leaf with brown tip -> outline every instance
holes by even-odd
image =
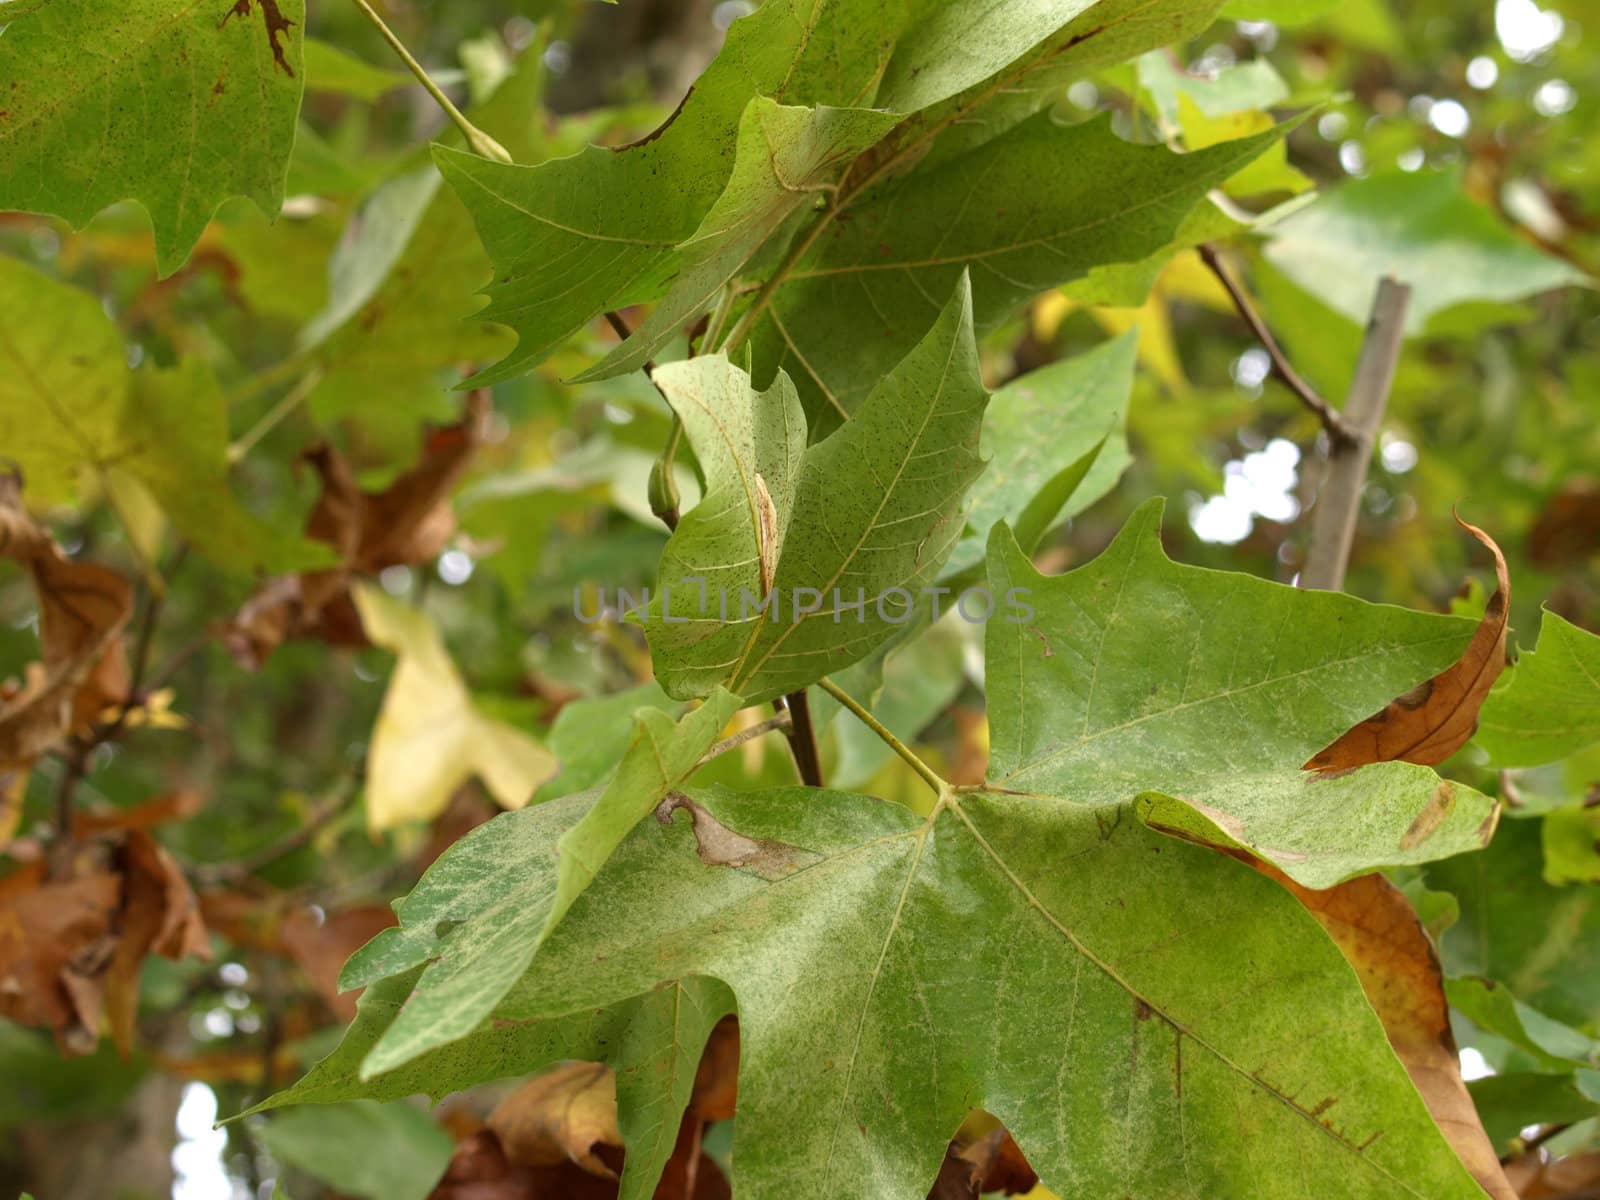
[[[1302,887],[1265,862],[1244,859],[1292,892],[1329,934],[1354,970],[1391,1043],[1439,1128],[1476,1179],[1494,1200],[1516,1200],[1460,1073],[1458,1051],[1451,1030],[1441,968],[1433,945],[1406,896],[1380,874],[1366,875],[1322,891]],[[1323,1101],[1331,1108],[1334,1097]]]
[[[1479,711],[1504,667],[1510,592],[1507,564],[1499,548],[1486,532],[1457,518],[1457,523],[1492,552],[1498,587],[1489,600],[1479,626],[1459,662],[1393,701],[1383,709],[1362,721],[1305,763],[1303,769],[1331,772],[1392,760],[1431,766],[1444,762],[1471,738],[1476,729]]]

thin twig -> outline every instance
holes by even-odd
[[[696,765],[697,769],[726,753],[775,730],[788,730],[791,718],[789,712],[785,711],[775,716],[743,730],[717,742],[709,748]]]
[[[230,466],[236,464],[246,456],[262,438],[291,414],[310,396],[322,379],[323,373],[319,367],[312,367],[256,424],[227,447],[227,461]]]
[[[1214,246],[1203,242],[1198,248],[1201,258],[1226,290],[1238,313],[1267,353],[1275,374],[1319,420],[1334,446],[1351,443],[1356,436],[1347,421],[1324,400],[1311,384],[1297,372],[1247,294],[1227,269]]]
[[[948,783],[933,770],[848,693],[826,677],[817,684],[857,717],[909,765],[931,787],[942,796],[950,789]]]
[[[472,123],[436,84],[367,0],[354,0],[424,88],[461,132],[474,152],[486,158],[510,165],[515,161],[506,149]]]
[[[345,809],[350,793],[346,788],[340,788],[309,813],[302,823],[279,840],[247,857],[228,863],[197,867],[192,873],[196,883],[206,887],[241,883],[259,871],[307,845],[336,817]]]
[[[802,688],[784,697],[785,706],[790,715],[791,725],[787,735],[801,780],[806,786],[819,787],[825,786],[813,723],[811,718],[806,690]]]
[[[1337,590],[1343,587],[1370,460],[1401,351],[1411,288],[1387,277],[1380,281],[1343,416],[1355,440],[1330,446],[1326,474],[1313,509],[1313,533],[1299,584],[1308,589]]]

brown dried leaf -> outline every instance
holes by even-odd
[[[1567,481],[1550,499],[1536,521],[1529,535],[1528,550],[1531,561],[1540,567],[1555,568],[1586,561],[1600,553],[1600,483],[1592,479],[1577,478]]]
[[[701,1057],[688,1107],[688,1114],[705,1123],[734,1118],[738,1090],[739,1034],[737,1017],[730,1015],[722,1018],[713,1029]]]
[[[1368,999],[1381,1020],[1388,1038],[1441,1131],[1486,1192],[1497,1200],[1515,1200],[1515,1194],[1502,1169],[1460,1073],[1458,1050],[1450,1027],[1441,969],[1433,944],[1404,894],[1380,874],[1367,875],[1321,891],[1303,888],[1269,864],[1239,856],[1290,890],[1322,925],[1356,971]],[[1338,1097],[1313,1098],[1315,1116],[1336,1104]]]
[[[456,528],[449,498],[483,439],[489,412],[488,392],[469,392],[462,422],[428,433],[416,464],[378,493],[362,493],[348,463],[336,449],[325,444],[312,447],[303,456],[318,474],[322,489],[305,525],[306,537],[333,547],[340,560],[339,566],[269,580],[243,605],[225,631],[225,641],[238,660],[257,668],[289,637],[317,637],[336,645],[362,646],[368,644],[348,591],[353,578],[396,566],[427,562],[441,551]]]
[[[1459,524],[1492,552],[1498,586],[1466,651],[1456,664],[1391,702],[1382,710],[1359,723],[1304,764],[1305,770],[1338,771],[1380,762],[1402,761],[1431,766],[1444,762],[1471,738],[1477,727],[1478,713],[1492,686],[1504,667],[1510,594],[1510,584],[1505,560],[1495,542],[1482,530],[1456,518]]]
[[[123,875],[122,903],[115,927],[115,945],[104,983],[105,1006],[113,1040],[122,1055],[132,1051],[137,1016],[139,979],[144,960],[152,952],[175,961],[189,955],[210,958],[210,947],[197,900],[177,864],[158,843],[140,828],[127,833],[120,856]]]
[[[1543,1162],[1538,1154],[1532,1155],[1506,1166],[1506,1174],[1523,1200],[1585,1200],[1600,1191],[1600,1153],[1592,1152]]]
[[[47,882],[42,864],[31,864],[0,880],[0,1016],[21,1024],[51,1028],[63,1053],[90,1053],[97,1042],[101,1015],[100,987],[115,943],[111,932],[122,897],[122,880],[110,872],[96,872],[63,882]]]
[[[596,1153],[603,1147],[621,1151],[623,1143],[618,1127],[614,1075],[610,1068],[596,1063],[574,1062],[560,1065],[535,1076],[499,1104],[486,1122],[499,1138],[509,1162],[515,1165],[541,1167],[571,1161],[597,1177],[614,1178],[617,1172]]]
[[[997,1125],[986,1133],[967,1142],[960,1137],[951,1142],[928,1200],[970,1200],[993,1193],[1008,1195],[1024,1194],[1033,1190],[1040,1182],[1007,1129]]]
[[[119,638],[132,608],[132,589],[123,577],[106,567],[72,561],[22,506],[20,477],[0,474],[0,554],[25,566],[31,574],[39,602],[40,661],[29,665],[21,685],[8,685],[0,694],[0,767],[26,768],[71,730],[85,727],[109,704],[125,702],[129,680]]]

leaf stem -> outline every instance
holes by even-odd
[[[307,399],[322,379],[323,373],[320,368],[314,367],[303,376],[299,382],[250,429],[227,447],[227,461],[230,466],[235,465],[245,457],[263,437],[278,425]]]
[[[355,0],[356,4],[365,14],[424,88],[462,133],[473,151],[483,157],[509,165],[515,162],[509,152],[494,139],[474,125],[457,107],[433,80],[367,0]]]
[[[1349,424],[1295,369],[1249,297],[1224,265],[1215,247],[1203,242],[1198,248],[1200,257],[1225,289],[1238,313],[1267,353],[1274,372],[1307,409],[1317,416],[1334,447],[1355,442],[1356,435]]]
[[[709,748],[696,765],[696,770],[722,755],[774,730],[788,730],[791,719],[790,713],[786,710],[775,716],[743,730],[717,742]]]
[[[829,679],[823,678],[817,685],[850,711],[911,767],[937,793],[942,796],[951,790],[949,784],[850,695]]]
[[[788,737],[800,777],[805,786],[820,787],[825,786],[814,728],[810,713],[808,697],[804,687],[784,697],[784,705],[791,717],[791,726]]]

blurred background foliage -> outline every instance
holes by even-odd
[[[1305,109],[1284,155],[1261,160],[1227,186],[1237,218],[1269,213],[1226,257],[1297,366],[1328,397],[1343,398],[1380,261],[1414,266],[1413,324],[1367,490],[1347,589],[1369,599],[1429,609],[1482,606],[1485,556],[1452,522],[1452,509],[1497,537],[1512,565],[1514,642],[1531,647],[1543,605],[1592,632],[1600,627],[1600,301],[1587,281],[1600,272],[1600,11],[1592,0],[1236,1],[1206,36],[1075,84],[1057,100],[1059,120],[1109,111],[1122,137],[1195,149]],[[338,965],[441,849],[494,808],[478,786],[462,786],[438,818],[369,834],[363,770],[392,655],[290,640],[256,673],[239,666],[216,635],[256,583],[183,546],[137,479],[89,488],[50,514],[67,550],[124,568],[162,598],[150,662],[181,720],[97,749],[78,798],[85,811],[124,815],[180,789],[199,797],[159,832],[200,885],[218,959],[146,965],[138,1056],[59,1060],[45,1035],[0,1023],[0,1180],[30,1180],[44,1199],[121,1194],[85,1164],[115,1172],[126,1194],[161,1193],[177,1115],[177,1196],[249,1195],[280,1175],[311,1197],[361,1137],[247,1123],[214,1134],[208,1124],[284,1083],[329,1046],[349,1008],[330,987]],[[310,16],[306,99],[283,217],[271,224],[244,200],[224,207],[181,272],[156,279],[147,220],[133,205],[110,210],[80,233],[48,218],[0,213],[0,251],[101,298],[138,373],[197,359],[213,368],[226,396],[237,493],[272,527],[299,529],[318,489],[299,452],[318,438],[333,442],[372,491],[410,467],[427,426],[457,419],[462,376],[508,349],[507,331],[469,319],[491,270],[464,210],[428,167],[423,140],[454,136],[353,5],[321,3]],[[426,606],[480,710],[538,733],[566,763],[616,757],[593,733],[598,713],[657,702],[641,637],[616,621],[575,618],[651,582],[665,534],[645,503],[645,475],[668,430],[666,410],[642,375],[576,388],[563,384],[616,341],[600,322],[527,377],[495,387],[488,441],[455,501],[460,529],[432,562],[383,570],[381,588]],[[1292,582],[1301,561],[1321,450],[1317,422],[1278,381],[1214,276],[1190,250],[1161,267],[1150,290],[1101,279],[1045,296],[985,343],[992,386],[1137,328],[1139,368],[1126,423],[1132,462],[1113,492],[1053,534],[1040,562],[1058,571],[1094,556],[1145,497],[1169,495],[1166,543],[1176,559]],[[381,7],[407,44],[523,163],[640,137],[666,118],[746,1],[626,0],[617,6],[549,0],[390,0]],[[1600,777],[1596,754],[1492,779],[1467,751],[1454,769],[1477,786],[1522,798],[1484,861],[1405,880],[1443,937],[1448,970],[1517,972],[1517,945],[1485,965],[1478,930],[1497,880],[1541,890],[1600,943],[1600,857],[1583,851],[1582,798]],[[972,631],[946,625],[889,658],[879,713],[959,778],[981,776],[985,737]],[[1459,1032],[1478,1076],[1486,1115],[1507,1143],[1524,1124],[1560,1123],[1556,1149],[1595,1145],[1596,1078],[1580,1056],[1557,1065],[1463,1018]],[[921,804],[898,762],[831,719],[825,747],[834,779]],[[0,677],[36,655],[34,598],[22,572],[0,566]],[[63,767],[51,760],[32,774],[7,868],[38,852]],[[739,787],[792,779],[782,745],[757,741],[713,768]],[[1563,1020],[1600,1033],[1600,1002]],[[388,1128],[369,1112],[352,1129]]]

